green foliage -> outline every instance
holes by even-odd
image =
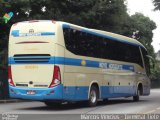
[[[131,16],[130,23],[131,27],[130,25],[130,30],[129,30],[130,32],[133,31],[139,30],[140,31],[139,34],[140,38],[139,40],[147,49],[149,53],[149,55],[150,55],[155,59],[154,49],[152,45],[150,44],[154,41],[152,40],[153,36],[153,32],[152,32],[155,28],[156,30],[156,25],[154,21],[153,23],[152,19],[151,21],[149,17],[145,17],[144,15],[140,13],[136,13],[136,14]]]
[[[160,0],[152,0],[155,7],[154,11],[155,10],[160,10]]]
[[[125,24],[125,20],[127,16],[128,18],[127,9],[124,3],[125,0],[58,0],[60,1],[54,0],[19,0],[11,2],[12,6],[13,6],[11,10],[15,12],[15,13],[19,12],[19,16],[15,16],[14,20],[15,22],[24,20],[37,19],[52,19],[69,22],[80,25],[88,27],[100,29],[114,32],[118,33],[122,33],[121,30],[122,32],[121,26]],[[46,12],[42,13],[41,8],[46,5]],[[30,11],[30,15],[28,17],[24,14],[26,11]]]
[[[155,64],[155,68],[153,69],[151,69],[151,76],[150,77],[152,81],[151,80],[152,86],[153,87],[159,87],[160,85],[160,61],[156,61]]]
[[[153,81],[154,80],[160,80],[160,62],[156,62],[154,70],[153,68],[151,72],[152,72],[151,76]]]
[[[6,12],[8,12],[13,11],[15,15],[14,16],[9,22],[10,23],[6,24],[2,23],[1,25],[4,26],[4,32],[2,36],[2,37],[6,39],[9,33],[9,29],[11,25],[12,24],[17,22],[22,21],[37,19],[52,19],[56,20],[69,22],[87,27],[104,30],[121,34],[125,33],[128,29],[122,26],[125,26],[125,23],[129,17],[127,13],[127,9],[125,3],[124,5],[125,0],[58,0],[60,1],[54,0],[14,0],[10,3],[11,7],[10,8],[6,8],[3,6],[4,7],[1,11],[2,15]],[[7,43],[5,39],[2,44],[5,44],[0,48],[5,48],[7,47],[6,43]],[[46,6],[46,12],[42,12],[41,9],[44,6]],[[24,14],[29,11],[29,15]],[[5,35],[6,37],[3,36]]]

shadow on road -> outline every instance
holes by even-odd
[[[18,109],[16,110],[34,110],[49,111],[61,111],[78,109],[85,108],[90,108],[89,105],[88,107],[86,102],[78,102],[76,103],[72,103],[64,104],[56,106],[49,107],[44,104],[44,106],[34,107],[30,107]],[[114,100],[110,100],[106,102],[100,101],[98,103],[96,107],[101,107],[119,104],[129,104],[127,103],[131,104],[148,102],[147,100],[141,100],[138,102],[133,102],[132,100],[120,99],[116,99]]]

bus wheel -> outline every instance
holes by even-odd
[[[61,105],[61,103],[53,102],[46,102],[48,101],[44,102],[46,106],[51,107],[56,107],[60,105]]]
[[[96,106],[98,99],[98,88],[94,86],[92,86],[90,91],[89,100],[89,106],[91,107]]]
[[[136,96],[133,96],[133,101],[135,102],[139,101],[140,97],[140,89],[138,89],[137,92]]]

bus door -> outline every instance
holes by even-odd
[[[104,94],[102,95],[106,95],[103,97],[109,97],[113,94],[114,90],[113,92],[114,88],[113,90],[114,86],[114,76],[108,73],[104,75],[104,80],[103,85],[105,85],[104,89],[103,87],[103,92]]]
[[[76,90],[74,77],[72,77],[74,73],[70,72],[66,72],[64,73],[64,77],[63,86],[64,84],[63,95],[64,99],[68,100],[72,100],[75,99],[75,92]],[[69,71],[68,68],[69,70],[69,66],[65,66],[65,72],[66,70]]]

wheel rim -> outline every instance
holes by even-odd
[[[96,91],[92,90],[90,96],[92,104],[93,103],[95,103],[97,98],[96,93]]]

